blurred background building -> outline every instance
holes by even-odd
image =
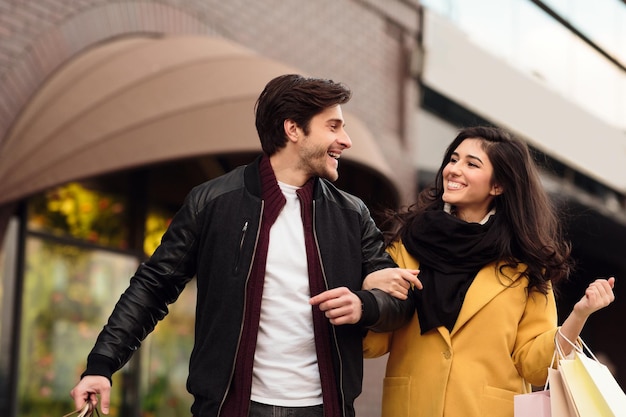
[[[623,284],[626,274],[626,5],[622,0],[441,0],[226,0],[0,0],[0,416],[63,415],[72,408],[68,392],[79,379],[87,353],[134,269],[154,249],[174,212],[191,187],[253,159],[260,151],[253,118],[253,103],[267,81],[282,73],[295,72],[342,81],[351,87],[355,97],[345,108],[347,127],[354,144],[341,163],[339,186],[363,198],[373,211],[410,204],[418,189],[433,178],[443,152],[459,127],[487,123],[507,128],[530,144],[541,166],[545,186],[563,210],[579,268],[561,292],[558,305],[563,317],[595,276],[617,276],[617,303],[591,317],[582,337],[611,367],[623,388],[626,383],[625,337],[619,324],[626,311]],[[114,377],[113,416],[187,416],[190,402],[185,386],[193,330],[195,290],[192,283],[128,365]],[[379,416],[384,359],[366,361],[364,393],[357,403],[359,417]]]

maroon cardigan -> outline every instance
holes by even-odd
[[[247,417],[250,403],[253,363],[259,325],[266,262],[269,243],[269,232],[286,202],[285,198],[279,186],[268,157],[264,156],[261,161],[260,166],[262,188],[261,197],[265,201],[257,248],[247,286],[246,310],[242,335],[236,362],[234,375],[221,415],[228,417]],[[314,305],[312,309],[316,349],[320,374],[324,407],[324,416],[329,417],[341,417],[341,411],[337,386],[332,363],[330,324],[318,307]],[[312,208],[314,177],[296,192],[300,200],[304,230],[310,290],[311,295],[319,294],[326,289],[313,232]]]

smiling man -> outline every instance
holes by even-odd
[[[362,338],[366,328],[381,331],[393,330],[408,321],[414,309],[410,300],[398,300],[376,289],[369,291],[360,290],[366,276],[403,279],[421,287],[415,270],[399,269],[386,252],[382,236],[362,201],[330,184],[338,178],[338,164],[343,152],[352,146],[346,131],[341,106],[350,100],[351,92],[342,83],[290,74],[269,81],[256,103],[256,126],[264,153],[257,160],[194,188],[172,221],[159,246],[150,259],[139,267],[88,357],[86,372],[71,393],[78,409],[88,400],[97,403],[99,394],[103,413],[109,413],[111,375],[122,367],[167,311],[167,305],[175,301],[189,280],[196,276],[198,292],[195,342],[191,357],[187,389],[195,397],[191,411],[195,417],[258,417],[294,414],[301,417],[354,417],[354,401],[362,389]]]

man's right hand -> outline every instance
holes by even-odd
[[[70,394],[74,401],[77,410],[82,408],[89,399],[94,405],[94,407],[97,407],[98,399],[98,395],[100,396],[101,408],[102,414],[109,415],[111,384],[108,378],[103,376],[91,375],[87,375],[71,390]]]

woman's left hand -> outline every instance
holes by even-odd
[[[589,285],[585,292],[585,295],[574,305],[574,312],[586,316],[588,316],[598,310],[607,306],[613,302],[615,298],[613,290],[615,282],[614,276],[607,279],[597,279]]]

